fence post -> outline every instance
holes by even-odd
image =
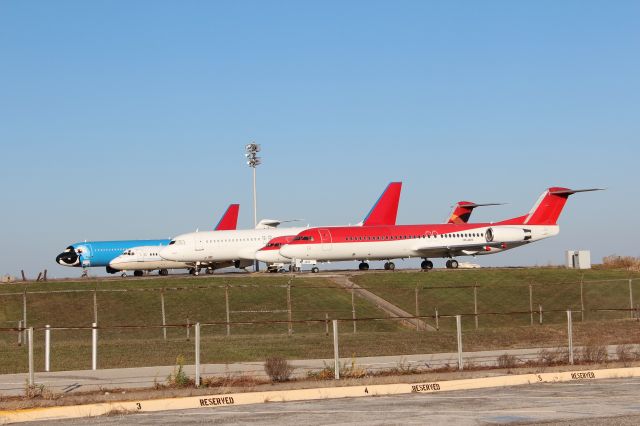
[[[288,321],[288,335],[291,336],[293,332],[292,325],[292,310],[291,291],[291,287],[290,282],[287,286],[287,299]]]
[[[436,330],[439,331],[439,320],[438,309],[436,306],[435,311],[435,316],[436,326]]]
[[[225,286],[225,295],[226,315],[226,328],[227,336],[230,336],[230,319],[229,298],[229,286],[227,283]]]
[[[28,358],[29,378],[28,380],[29,386],[33,386],[35,381],[34,376],[34,371],[33,348],[33,327],[31,327],[27,330],[28,350]]]
[[[19,320],[18,323],[18,346],[21,346],[22,344],[23,331],[22,330],[22,320]]]
[[[355,289],[351,288],[351,294],[352,312],[353,332],[355,335],[356,331],[356,320],[355,301],[354,290]]]
[[[97,301],[97,289],[94,289],[93,296],[93,303],[94,319],[94,323],[98,323]]]
[[[333,321],[332,319],[333,333],[334,359],[334,376],[335,380],[340,380],[339,352],[338,329],[338,320],[334,319]]]
[[[567,310],[567,316],[568,338],[569,358],[569,362],[572,366],[574,364],[573,353],[572,327],[572,312],[571,310]]]
[[[327,313],[325,313],[325,333],[327,337],[329,333],[329,314]]]
[[[581,275],[580,286],[580,291],[581,311],[581,322],[584,322],[584,305],[583,288],[583,284],[584,274]]]
[[[530,282],[529,287],[529,298],[530,318],[530,325],[533,326],[533,294],[532,285]]]
[[[415,307],[416,327],[416,331],[419,331],[419,327],[420,323],[419,318],[420,314],[419,313],[419,290],[418,286],[416,286],[415,291]]]
[[[478,316],[477,297],[477,282],[474,286],[474,308],[475,326],[476,331],[478,328]]]
[[[198,321],[195,325],[195,386],[198,387],[200,386],[200,324]]]
[[[456,315],[456,323],[457,335],[458,357],[458,369],[463,371],[462,343],[462,338],[461,315]]]
[[[190,339],[190,327],[191,327],[189,318],[187,318],[186,321],[186,338],[188,342]]]
[[[166,320],[165,311],[164,289],[164,287],[160,292],[161,302],[161,312],[162,316],[163,334],[163,338],[166,342],[167,338]]]
[[[634,307],[633,302],[632,281],[634,280],[630,279],[628,280],[629,284],[629,292],[630,308],[631,318],[635,317],[634,316],[634,312],[633,311]]]
[[[97,323],[92,323],[92,370],[97,370],[97,342],[98,336]]]
[[[540,303],[539,308],[539,324],[542,325],[543,323],[543,313],[542,306]]]
[[[45,328],[45,371],[48,372],[50,371],[50,334],[51,330],[50,329],[50,325],[46,325]]]
[[[26,289],[25,287],[23,294],[23,322],[22,324],[24,332],[22,333],[26,333],[27,324],[27,294]],[[25,335],[23,340],[26,340],[26,334]]]

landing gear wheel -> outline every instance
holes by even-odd
[[[390,264],[389,262],[385,262],[384,264],[384,268],[385,270],[389,270],[390,268]]]
[[[159,275],[164,276],[168,275],[168,270],[166,269],[160,269],[159,271]]]
[[[431,261],[427,260],[423,260],[421,263],[421,269],[426,270],[430,270],[433,268],[433,264]]]
[[[311,268],[311,272],[313,273],[317,273],[319,272],[319,268],[314,266],[314,267]]]
[[[451,269],[451,260],[447,260],[446,263],[446,267],[447,269]]]
[[[194,271],[194,275],[197,276],[200,274],[200,268],[196,268]]]
[[[395,264],[393,262],[389,262],[388,265],[388,269],[392,271],[395,269]]]
[[[205,272],[208,276],[209,275],[214,273],[214,269],[212,268],[206,268]]]
[[[369,270],[369,264],[365,262],[361,262],[359,265],[359,270],[364,271]]]
[[[195,270],[194,268],[190,268],[188,272],[189,272],[190,275],[194,275],[195,274]]]
[[[135,270],[134,272],[134,276],[137,277],[142,277],[143,275],[143,271],[139,270]]]
[[[127,274],[124,270],[121,274],[122,279],[123,278],[126,278],[127,276]]]
[[[453,258],[450,262],[450,268],[453,269],[457,269],[459,265],[458,261],[454,259]]]

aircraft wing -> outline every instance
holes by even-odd
[[[425,245],[414,248],[414,251],[423,257],[443,257],[465,255],[474,255],[492,248],[504,248],[504,243],[500,242],[485,242],[481,243],[468,243],[446,244],[438,246],[432,246],[434,245],[427,246]]]

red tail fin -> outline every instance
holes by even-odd
[[[239,210],[239,204],[231,204],[228,208],[214,229],[218,231],[227,230],[236,230]]]
[[[523,224],[540,225],[555,225],[562,211],[569,196],[575,193],[600,190],[599,188],[575,190],[559,187],[551,187],[543,193],[529,213],[524,219]]]
[[[487,206],[500,205],[503,203],[491,203],[479,204],[471,202],[465,201],[460,201],[455,205],[453,210],[447,222],[449,224],[463,224],[468,222],[470,218],[471,214],[476,207]]]
[[[397,213],[401,191],[402,182],[391,182],[379,198],[365,218],[362,222],[363,226],[390,225],[395,225],[396,223]]]

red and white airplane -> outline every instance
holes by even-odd
[[[400,192],[400,187],[401,183],[392,183],[374,206],[363,222],[357,226],[366,226],[395,225]],[[296,235],[289,235],[272,238],[263,248],[256,252],[256,259],[266,263],[270,272],[274,272],[282,269],[284,265],[293,263],[289,270],[299,271],[301,265],[297,265],[290,259],[280,254],[280,249],[285,245],[293,241]],[[501,205],[501,203],[490,203],[480,204],[467,201],[459,201],[454,207],[446,223],[455,224],[467,223],[474,209],[478,207],[485,206]],[[318,272],[315,259],[305,259],[305,261],[313,265],[312,272]],[[379,205],[387,206],[387,210],[375,209]],[[389,191],[391,188],[393,192]]]
[[[289,243],[281,247],[279,251],[282,256],[292,259],[314,259],[318,261],[360,260],[359,270],[369,270],[368,260],[386,260],[385,269],[395,269],[392,259],[418,257],[423,258],[421,268],[427,270],[433,268],[433,263],[427,258],[449,258],[446,264],[447,268],[458,268],[458,263],[453,257],[468,255],[483,255],[501,252],[559,234],[558,218],[569,196],[575,193],[599,190],[595,189],[572,190],[567,188],[551,187],[544,192],[528,214],[495,223],[459,223],[358,227],[311,228],[301,232]]]

